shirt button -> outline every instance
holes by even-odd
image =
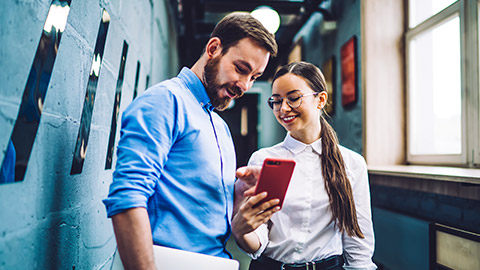
[[[201,101],[200,104],[203,108],[204,104],[203,101],[202,103]]]

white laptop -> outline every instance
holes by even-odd
[[[157,269],[164,270],[187,270],[191,269],[202,270],[239,270],[239,261],[207,255],[160,246],[154,245],[153,248],[154,257]],[[114,259],[112,265],[112,270],[124,270],[118,251],[114,254]]]

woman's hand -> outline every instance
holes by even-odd
[[[253,253],[260,248],[260,242],[257,236],[252,232],[261,225],[269,221],[273,214],[279,211],[281,207],[277,206],[280,201],[276,198],[258,205],[259,202],[267,196],[266,192],[259,193],[260,194],[245,198],[234,215],[232,222],[232,232],[237,242],[245,251]]]

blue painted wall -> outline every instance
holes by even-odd
[[[306,24],[299,32],[294,39],[295,40],[302,38],[303,42],[303,54],[304,60],[312,63],[321,68],[324,62],[333,55],[336,63],[335,71],[334,104],[335,110],[331,117],[330,122],[337,133],[341,144],[361,154],[363,150],[362,141],[362,103],[361,68],[361,13],[359,0],[343,0],[341,1],[332,1],[332,15],[337,24],[336,30],[328,33],[322,33],[321,31],[323,20],[323,15],[317,12],[313,14]],[[353,36],[357,36],[357,46],[356,50],[357,60],[357,101],[355,105],[344,108],[341,104],[341,80],[340,47]]]
[[[376,238],[374,258],[379,267],[383,266],[387,269],[396,270],[402,270],[406,269],[413,270],[420,270],[429,269],[429,222],[400,214],[379,208],[373,207],[372,212],[375,235]]]
[[[138,91],[143,93],[146,83],[146,77],[150,76],[150,85],[166,78],[176,75],[179,69],[176,48],[176,35],[165,0],[149,1],[72,0],[66,27],[62,37],[44,105],[41,120],[24,181],[0,186],[0,269],[109,269],[113,252],[116,245],[110,220],[106,218],[106,212],[101,200],[106,196],[111,179],[112,170],[104,170],[113,104],[121,53],[124,40],[129,44],[120,109],[120,114],[132,100],[137,61],[141,63]],[[2,0],[0,4],[0,124],[0,165],[3,160],[6,147],[12,132],[27,79],[40,38],[51,0],[26,1]],[[106,42],[103,64],[101,68],[92,120],[89,142],[82,174],[71,176],[70,171],[85,94],[97,34],[103,7],[112,16]]]

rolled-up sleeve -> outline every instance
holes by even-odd
[[[370,195],[367,167],[364,158],[359,156],[355,163],[356,168],[350,168],[350,177],[352,185],[353,193],[357,215],[358,223],[365,238],[353,237],[348,236],[348,234],[344,232],[342,238],[344,250],[345,261],[344,269],[351,270],[370,270],[377,269],[376,265],[373,263],[372,258],[374,250],[374,234],[371,216]]]
[[[103,200],[109,217],[131,208],[140,207],[147,207],[148,200],[154,192],[156,182],[159,178],[178,129],[177,122],[177,106],[175,97],[166,89],[151,89],[134,101],[124,112],[122,118],[122,124],[117,151],[117,161],[108,197]]]

